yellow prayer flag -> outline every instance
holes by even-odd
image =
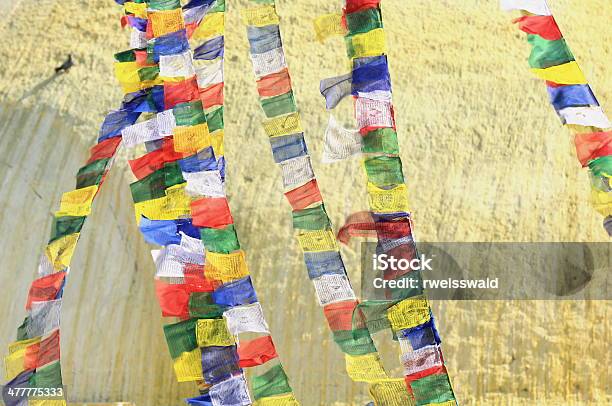
[[[226,319],[199,319],[197,322],[196,334],[197,342],[199,347],[222,346],[230,346],[235,344],[235,340],[228,329]]]
[[[379,28],[363,33],[354,35],[351,39],[352,46],[354,54],[353,57],[356,58],[376,56],[386,53],[385,34],[383,28]]]
[[[296,399],[292,392],[291,394],[286,394],[278,396],[260,398],[253,403],[253,406],[300,406],[300,403]]]
[[[202,357],[200,348],[197,348],[192,351],[183,353],[177,358],[175,360],[173,365],[178,382],[187,382],[203,380],[203,375],[201,361],[202,363],[201,356]]]
[[[539,69],[535,68],[531,70],[538,78],[560,84],[587,84],[587,81],[578,64],[574,61],[563,64],[543,69]]]
[[[400,212],[410,212],[407,195],[407,188],[405,184],[397,185],[391,189],[386,190],[379,187],[368,181],[367,190],[370,207],[371,210],[375,212],[385,213]]]
[[[377,382],[370,385],[369,390],[371,396],[376,406],[402,406],[411,404],[411,400],[407,390],[406,384],[404,379],[391,379],[393,380]]]
[[[274,5],[265,5],[258,7],[252,7],[246,8],[241,10],[241,15],[243,23],[250,26],[254,26],[261,27],[271,25],[278,25],[280,22]]]
[[[59,271],[69,267],[80,233],[72,233],[74,234],[67,235],[57,239],[48,244],[45,250],[45,253],[50,262],[53,266],[54,270]]]
[[[166,190],[166,196],[156,199],[148,200],[134,204],[137,223],[139,223],[142,215],[152,220],[173,220],[189,216],[191,213],[191,199],[185,192],[186,183],[182,183],[171,187]]]
[[[592,204],[596,211],[605,217],[612,216],[612,192],[608,192],[602,191],[592,187],[591,190],[591,200]]]
[[[243,278],[249,275],[244,251],[240,250],[229,254],[213,252],[206,252],[206,258],[205,275],[209,278],[222,281],[224,283],[226,283]]]
[[[147,17],[147,4],[145,3],[126,2],[125,4],[124,2],[124,9],[126,13],[134,14],[135,17],[146,19]]]
[[[354,356],[345,353],[345,359],[347,372],[353,381],[360,382],[375,382],[390,379],[386,372],[379,357],[378,353],[369,353],[369,354]]]
[[[117,79],[122,87],[124,93],[129,93],[137,91],[141,89],[141,80],[138,71],[140,68],[136,62],[116,62],[114,65],[115,75]]]
[[[7,381],[11,380],[19,374],[24,371],[24,364],[26,352],[28,347],[41,341],[41,337],[37,337],[31,339],[23,340],[11,343],[8,347],[8,355],[4,358],[5,368],[5,378]]]
[[[86,216],[90,214],[93,200],[98,190],[98,185],[93,185],[83,188],[74,190],[63,194],[61,199],[59,211],[55,213],[55,217],[70,216]]]
[[[347,30],[342,24],[342,14],[336,13],[330,14],[322,15],[316,18],[313,23],[316,37],[319,42],[323,42],[327,39],[333,36],[343,36],[347,34]]]
[[[211,138],[207,123],[203,123],[192,126],[179,126],[174,129],[174,147],[175,151],[191,154],[195,154],[200,150],[211,145]]]
[[[571,131],[576,134],[582,134],[599,132],[603,132],[606,130],[601,128],[592,126],[585,126],[573,124],[566,124],[565,126]]]
[[[224,156],[224,131],[225,130],[221,129],[211,133],[211,143],[215,156],[218,160],[219,157]]]
[[[299,230],[297,237],[301,247],[304,252],[338,251],[339,250],[333,230]]]
[[[207,39],[224,35],[225,29],[225,13],[221,12],[217,12],[215,13],[207,14],[204,18],[200,24],[195,30],[192,35],[192,39],[199,40]]]
[[[276,136],[281,136],[293,134],[303,132],[299,113],[297,112],[284,115],[280,116],[270,119],[264,120],[263,124],[266,134],[271,137]]]
[[[423,324],[430,320],[430,315],[429,306],[427,300],[424,296],[417,296],[405,299],[388,309],[387,316],[394,331],[415,327]]]
[[[167,10],[152,12],[148,15],[153,33],[156,38],[167,34],[179,31],[185,28],[182,10],[181,8],[173,10]]]

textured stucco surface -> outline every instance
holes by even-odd
[[[528,44],[493,0],[382,1],[390,48],[390,59],[404,171],[409,185],[417,238],[429,241],[607,241],[599,216],[588,205],[588,178],[575,159],[571,140],[547,103],[545,87],[527,71]],[[5,349],[24,314],[23,304],[61,192],[72,189],[74,174],[83,161],[105,112],[117,105],[121,95],[112,75],[112,53],[127,46],[127,33],[119,30],[119,8],[111,1],[23,1],[0,3],[0,132],[0,211],[0,287],[0,347]],[[181,397],[194,393],[191,384],[176,385],[161,330],[161,321],[153,290],[153,263],[135,227],[124,162],[119,161],[98,199],[75,256],[64,303],[62,335],[64,375],[72,401],[132,401],[139,405],[179,405]],[[289,207],[282,196],[280,175],[272,161],[263,131],[244,33],[236,9],[247,1],[229,2],[226,75],[226,147],[230,204],[260,297],[294,389],[304,405],[365,405],[366,387],[349,383],[343,374],[343,360],[328,333],[290,229]],[[609,370],[610,302],[549,301],[490,302],[434,302],[446,360],[461,405],[612,405]],[[347,70],[341,38],[321,45],[313,41],[310,21],[316,14],[338,10],[340,1],[278,1],[286,50],[314,164],[332,221],[339,226],[346,215],[365,208],[364,180],[358,160],[323,166],[319,160],[327,116],[318,89],[318,80]],[[606,0],[556,0],[550,2],[563,31],[607,113],[612,113],[612,77],[608,72],[612,54],[612,9]],[[52,69],[71,51],[77,63],[70,73],[52,79]],[[343,249],[352,275],[358,281],[358,244]],[[350,126],[351,105],[345,102],[335,115]]]

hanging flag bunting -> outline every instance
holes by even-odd
[[[239,244],[225,192],[225,159],[223,155],[223,64],[225,5],[224,0],[192,0],[182,8],[179,1],[119,2],[126,12],[121,24],[131,26],[131,44],[137,48],[116,54],[115,73],[126,95],[119,109],[108,114],[101,127],[98,142],[86,164],[77,174],[77,189],[63,195],[53,223],[51,238],[39,265],[39,278],[32,283],[26,306],[28,316],[18,330],[18,339],[10,348],[6,362],[8,387],[62,386],[59,364],[59,317],[63,291],[71,259],[84,222],[121,142],[130,148],[145,145],[147,153],[129,162],[136,179],[130,186],[138,224],[146,240],[162,247],[151,252],[156,267],[155,288],[163,317],[170,317],[164,329],[177,380],[181,382],[196,381],[202,390],[197,400],[189,399],[188,403],[204,401],[213,405],[251,405],[252,399],[242,369],[257,365],[280,364],[248,271],[245,255]],[[290,90],[272,96],[285,96],[269,103],[269,112],[292,113]],[[266,97],[276,88],[282,89],[289,80],[288,76],[265,84]],[[246,332],[262,334],[241,348],[236,336]],[[297,405],[285,375],[283,394]],[[202,40],[203,44],[192,52],[188,37]],[[136,122],[142,112],[152,113],[146,121]],[[292,169],[298,177],[303,174],[297,167]],[[256,15],[255,20],[265,19],[266,15]]]
[[[338,233],[338,239],[347,245],[352,237],[375,237],[378,241],[377,252],[386,253],[395,257],[410,259],[417,255],[412,229],[407,193],[399,152],[383,23],[379,0],[347,0],[344,9],[345,42],[352,69],[350,75],[342,76],[350,79],[350,93],[354,98],[356,128],[355,132],[340,128],[332,115],[326,134],[326,153],[333,156],[344,157],[361,152],[367,181],[366,191],[370,210],[352,214]],[[345,352],[348,374],[355,380],[369,383],[374,403],[400,405],[415,402],[419,405],[437,404],[438,400],[456,404],[450,382],[446,373],[438,343],[435,352],[417,355],[400,341],[400,360],[404,368],[405,379],[393,379],[386,376],[370,336],[378,332],[392,330],[394,336],[401,337],[412,329],[420,329],[433,334],[434,327],[428,302],[420,289],[388,290],[384,294],[392,300],[366,300],[334,303],[334,296],[322,290],[320,297],[326,300],[326,315],[336,341]],[[384,280],[396,280],[407,277],[420,279],[419,271],[403,272],[392,271],[383,273]],[[533,53],[534,68],[543,68],[551,61],[539,53]],[[573,60],[571,54],[558,52],[557,59],[567,62]],[[322,91],[328,108],[336,99]],[[342,294],[342,283],[337,280],[334,295]],[[332,17],[323,17],[315,21],[316,28]],[[422,362],[428,362],[437,368],[419,368]],[[328,78],[321,83],[333,84]],[[343,315],[348,311],[352,318]]]
[[[521,10],[524,15],[513,22],[520,24],[518,28],[527,33],[527,40],[532,49],[529,64],[536,76],[546,81],[550,102],[560,118],[561,122],[573,131],[578,159],[583,167],[588,167],[591,181],[591,200],[594,207],[604,217],[603,226],[611,237],[612,235],[609,225],[612,218],[612,184],[610,180],[612,175],[611,160],[612,152],[608,146],[612,138],[612,134],[609,130],[612,125],[596,98],[565,40],[545,0],[501,0],[501,7],[505,10]]]

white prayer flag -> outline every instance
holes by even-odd
[[[280,71],[287,67],[284,54],[283,47],[279,48],[276,48],[261,54],[251,54],[252,63],[255,75],[259,78],[266,75]]]
[[[559,110],[558,113],[562,120],[566,124],[572,124],[597,127],[602,129],[606,129],[612,127],[612,125],[600,106],[593,106],[591,107],[570,107]]]
[[[244,332],[265,333],[270,334],[268,325],[265,320],[261,306],[258,301],[256,303],[249,305],[233,307],[225,311],[223,315],[227,322],[228,329],[234,336]]]
[[[127,127],[122,130],[122,136],[124,145],[129,148],[150,141],[162,138],[158,131],[157,123],[157,119],[153,118]]]
[[[330,115],[329,122],[325,134],[325,141],[322,161],[325,163],[331,163],[345,159],[357,154],[361,153],[362,138],[358,130],[348,129],[344,128],[338,123],[333,115]]]
[[[223,59],[219,59],[212,63],[201,64],[203,65],[195,67],[198,85],[202,89],[215,84],[223,83],[224,79],[224,70]]]
[[[331,274],[325,274],[322,276],[312,280],[315,288],[318,300],[320,305],[324,306],[331,303],[350,300],[356,300],[356,297],[351,287],[347,277],[345,275]]]
[[[165,137],[173,135],[174,130],[176,127],[176,122],[172,108],[159,113],[156,116],[158,131],[160,137]]]
[[[358,124],[358,128],[361,129],[368,127],[393,127],[394,123],[392,113],[392,106],[390,102],[381,101],[362,98],[357,98],[355,107],[356,117]]]
[[[500,3],[501,7],[504,11],[517,10],[524,10],[536,15],[540,15],[545,16],[551,15],[551,12],[545,0],[501,0]]]
[[[285,188],[291,188],[295,186],[303,184],[313,179],[314,179],[314,173],[311,164],[310,157],[306,155],[294,158],[280,162],[279,165],[281,167],[283,182]]]
[[[195,197],[199,196],[218,197],[225,197],[225,190],[220,171],[215,171],[183,172],[183,176],[187,183],[185,190],[187,194]]]
[[[159,62],[160,76],[169,77],[191,77],[196,73],[193,64],[192,52],[189,50],[180,54],[170,55],[160,55]]]

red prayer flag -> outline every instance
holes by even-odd
[[[357,301],[345,301],[334,303],[324,306],[324,314],[327,320],[329,326],[332,331],[348,331],[353,329],[353,318],[354,312],[359,302]],[[362,312],[361,315],[359,322],[364,320]],[[357,328],[365,327],[365,322],[364,324],[356,327]]]
[[[547,40],[557,40],[563,37],[556,22],[552,16],[538,16],[534,15],[532,16],[524,16],[512,21],[515,23],[519,23],[519,29],[529,34],[533,34],[538,35]]]
[[[31,369],[35,369],[60,359],[60,330],[56,328],[56,330],[40,342],[27,347],[25,355],[24,366],[26,370]]]
[[[189,288],[189,292],[212,292],[222,284],[221,281],[214,280],[206,277],[205,273],[205,269],[204,265],[194,264],[186,264],[184,270],[184,277],[185,283]]]
[[[158,298],[159,304],[162,311],[162,316],[167,317],[188,317],[189,315],[188,303],[190,294],[188,286],[184,284],[169,284],[156,279],[155,284],[156,294]]]
[[[370,212],[366,211],[353,213],[346,219],[345,223],[338,232],[337,237],[340,242],[346,245],[348,245],[352,237],[376,237],[376,228],[374,220]]]
[[[352,13],[370,8],[374,8],[379,7],[380,0],[347,0],[346,2],[345,13]]]
[[[287,67],[281,71],[264,76],[257,81],[257,86],[258,92],[261,97],[272,97],[287,93],[292,90],[290,77]]]
[[[447,373],[445,366],[441,365],[424,370],[410,375],[405,376],[405,381],[407,386],[412,394],[411,383],[424,377],[432,375],[443,374]]]
[[[163,140],[162,147],[154,151],[148,153],[143,156],[133,160],[128,161],[134,175],[139,180],[160,169],[167,163],[176,161],[184,157],[182,153],[179,153],[174,150],[174,146],[172,138],[168,137]]]
[[[200,94],[196,78],[195,76],[179,82],[164,82],[164,106],[166,110],[172,108],[178,104],[199,100]]]
[[[86,164],[88,164],[100,159],[108,158],[112,157],[115,153],[121,141],[121,137],[113,137],[105,140],[97,144],[90,149],[90,156]]]
[[[612,131],[608,132],[600,132],[581,134],[576,134],[574,141],[575,141],[577,157],[584,168],[587,166],[589,161],[604,156],[612,155]]]
[[[228,203],[226,198],[203,198],[192,202],[191,207],[194,226],[198,227],[217,228],[215,229],[223,228],[233,223],[233,219],[231,215]]]
[[[200,98],[202,102],[205,109],[215,106],[219,105],[223,105],[224,101],[224,83],[219,83],[207,87],[207,88],[200,90]]]
[[[322,197],[320,193],[316,179],[314,179],[297,188],[285,193],[285,197],[286,196],[294,211],[298,210],[302,210],[308,207],[313,204],[322,202]]]
[[[279,357],[274,346],[271,336],[264,336],[248,341],[242,341],[238,347],[239,365],[241,368],[258,366],[263,364],[270,360]]]
[[[62,288],[66,273],[62,271],[63,272],[58,272],[39,278],[33,281],[30,288],[26,305],[26,310],[30,310],[32,302],[37,301],[46,301],[55,300],[61,288]]]

